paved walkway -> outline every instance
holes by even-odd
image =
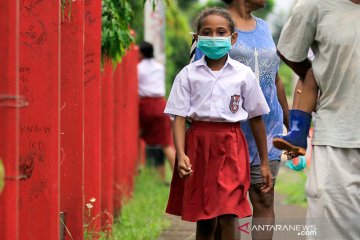
[[[277,192],[275,202],[276,224],[281,225],[277,227],[282,228],[282,229],[278,231],[274,231],[274,240],[301,240],[306,238],[297,234],[301,234],[298,229],[302,230],[302,226],[306,224],[305,223],[306,209],[295,205],[289,205],[284,203],[285,197]],[[168,215],[172,222],[171,227],[162,233],[158,240],[195,240],[195,224],[183,221],[176,217]],[[242,233],[240,238],[243,240],[251,239],[250,234]],[[240,225],[245,224],[251,222],[251,218],[241,220]],[[293,229],[297,228],[297,230]]]

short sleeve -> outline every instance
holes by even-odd
[[[316,32],[317,28],[317,20],[318,16],[317,5],[317,1],[311,0],[299,0],[294,8],[292,13],[290,17],[284,26],[281,33],[278,44],[277,48],[280,53],[287,59],[294,62],[301,62],[307,58],[308,52],[315,39]]]
[[[258,116],[262,115],[267,114],[271,111],[270,110],[267,103],[259,84],[253,72],[249,69],[246,80],[241,86],[241,94],[243,101],[243,107],[248,114],[248,119]]]
[[[187,76],[187,69],[183,69],[176,77],[173,84],[164,112],[172,117],[176,115],[184,117],[186,117],[190,109],[190,87],[189,80]]]

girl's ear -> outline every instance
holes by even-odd
[[[193,38],[196,40],[194,41],[198,41],[198,34],[197,33],[193,33]]]
[[[234,45],[235,44],[237,40],[238,34],[239,33],[235,32],[232,34],[231,40],[231,44]]]

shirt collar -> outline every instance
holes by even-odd
[[[232,67],[236,67],[235,66],[237,62],[233,59],[231,58],[229,54],[228,53],[228,57],[223,67],[223,69],[227,67],[228,65]],[[199,60],[194,62],[194,65],[197,66],[206,66],[207,68],[207,64],[205,59],[205,55],[203,55]]]

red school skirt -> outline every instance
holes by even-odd
[[[240,218],[251,216],[251,211],[249,203],[247,199],[247,193],[250,186],[250,168],[247,144],[239,123],[226,123],[194,121],[186,134],[186,153],[190,160],[193,170],[193,174],[184,178],[180,178],[177,171],[177,160],[176,160],[166,212],[170,214],[181,216],[183,220],[194,222],[200,220],[211,219],[221,215],[230,214],[235,215]]]
[[[139,116],[139,120],[141,132],[141,138],[149,145],[156,145],[167,146],[172,145],[171,125],[171,121],[170,117],[163,113],[166,106],[166,100],[162,97],[140,97]]]

